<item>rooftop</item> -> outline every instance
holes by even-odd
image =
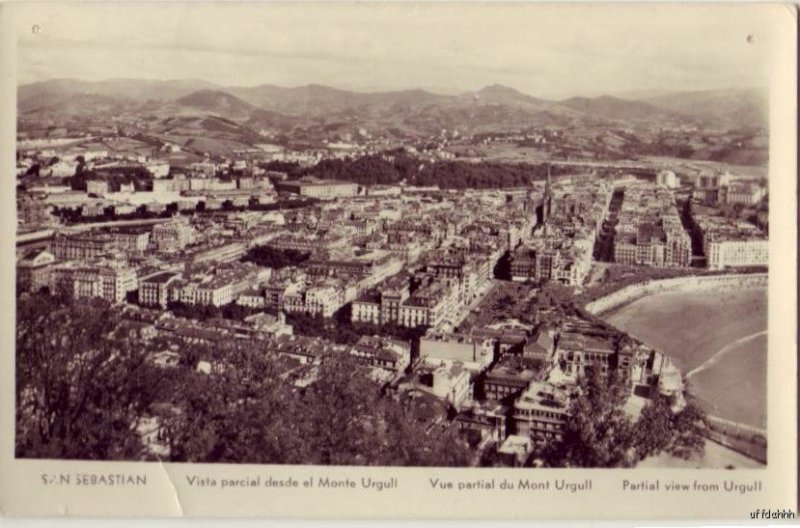
[[[178,273],[168,272],[160,272],[148,278],[142,280],[142,282],[164,284],[168,282],[173,278],[178,277]]]

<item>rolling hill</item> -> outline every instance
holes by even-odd
[[[765,127],[768,123],[768,96],[764,90],[756,88],[748,89],[696,91],[673,93],[649,98],[642,101],[657,107],[677,113],[692,116],[696,119],[711,124],[717,124],[722,127],[736,127],[740,128]]]
[[[665,122],[715,128],[745,128],[766,125],[766,99],[756,90],[727,90],[664,93],[636,99],[607,96],[590,98],[578,97],[557,101],[536,98],[509,87],[495,84],[479,90],[453,95],[436,94],[423,90],[409,90],[363,93],[316,85],[287,88],[267,84],[249,87],[224,87],[203,81],[183,80],[161,81],[122,79],[99,81],[58,79],[19,86],[18,105],[21,118],[36,119],[43,115],[51,122],[60,118],[84,116],[92,118],[113,117],[122,113],[150,115],[159,120],[173,115],[215,116],[235,122],[237,126],[283,134],[292,131],[308,138],[358,131],[369,133],[422,138],[437,135],[443,130],[457,130],[463,134],[527,129],[542,126],[576,127],[589,126],[616,126],[626,123],[660,126]]]
[[[192,108],[213,114],[224,116],[231,119],[238,118],[247,118],[260,109],[229,93],[219,90],[212,90],[210,89],[197,91],[185,96],[179,98],[174,101],[180,105]]]
[[[93,95],[128,100],[132,102],[143,102],[149,100],[164,101],[183,97],[199,90],[212,89],[216,85],[200,80],[170,80],[162,81],[139,79],[115,79],[100,81],[88,81],[72,79],[54,79],[20,86],[18,90],[18,109],[23,112],[55,104],[60,104],[70,97],[76,95]]]
[[[318,117],[328,114],[341,112],[349,109],[356,108],[363,104],[362,94],[313,84],[307,86],[292,88],[286,88],[269,85],[261,85],[247,88],[227,87],[228,92],[262,109],[289,115],[309,117]]]
[[[574,97],[560,102],[561,105],[586,114],[617,120],[649,120],[659,117],[679,117],[678,113],[654,105],[647,102],[628,100],[610,96],[602,96],[594,98]]]

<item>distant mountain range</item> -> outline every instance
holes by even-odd
[[[23,85],[18,88],[18,107],[20,118],[25,119],[110,115],[119,115],[129,112],[142,112],[164,117],[197,113],[214,115],[254,129],[272,129],[283,134],[297,128],[322,130],[359,127],[375,133],[389,131],[396,135],[426,136],[447,129],[467,133],[486,132],[554,125],[571,126],[629,123],[638,124],[689,124],[717,128],[748,128],[767,125],[767,98],[757,89],[721,90],[648,94],[644,92],[625,98],[608,96],[592,97],[575,97],[561,101],[539,99],[502,85],[492,85],[478,91],[452,95],[435,94],[424,90],[411,90],[365,93],[343,90],[314,84],[292,88],[264,85],[249,87],[221,86],[198,80],[161,81],[124,79],[97,81],[58,79]]]
[[[682,113],[643,101],[623,99],[610,96],[600,96],[595,98],[579,97],[574,97],[560,102],[561,105],[586,114],[611,119],[634,120],[647,120],[655,118],[674,117]]]

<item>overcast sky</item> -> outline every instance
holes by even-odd
[[[658,90],[685,90],[763,86],[770,42],[769,29],[777,8],[768,6],[667,5],[617,6],[440,3],[436,4],[219,4],[18,5],[18,75],[20,84],[53,78],[107,79],[111,78],[202,79],[225,85],[275,84],[286,87],[314,83],[362,91],[420,88],[446,93],[474,90],[498,82],[532,95],[551,98]],[[755,43],[747,43],[748,34],[756,37]]]

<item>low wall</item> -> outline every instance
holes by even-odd
[[[706,436],[711,440],[717,443],[764,464],[767,464],[767,431],[709,415],[706,418],[707,425]]]
[[[732,274],[682,277],[667,279],[651,280],[624,287],[608,295],[585,304],[585,310],[594,315],[598,315],[634,301],[639,298],[655,293],[673,290],[686,289],[715,289],[732,287],[736,288],[745,287],[766,287],[768,283],[768,273],[759,273],[757,274]]]

